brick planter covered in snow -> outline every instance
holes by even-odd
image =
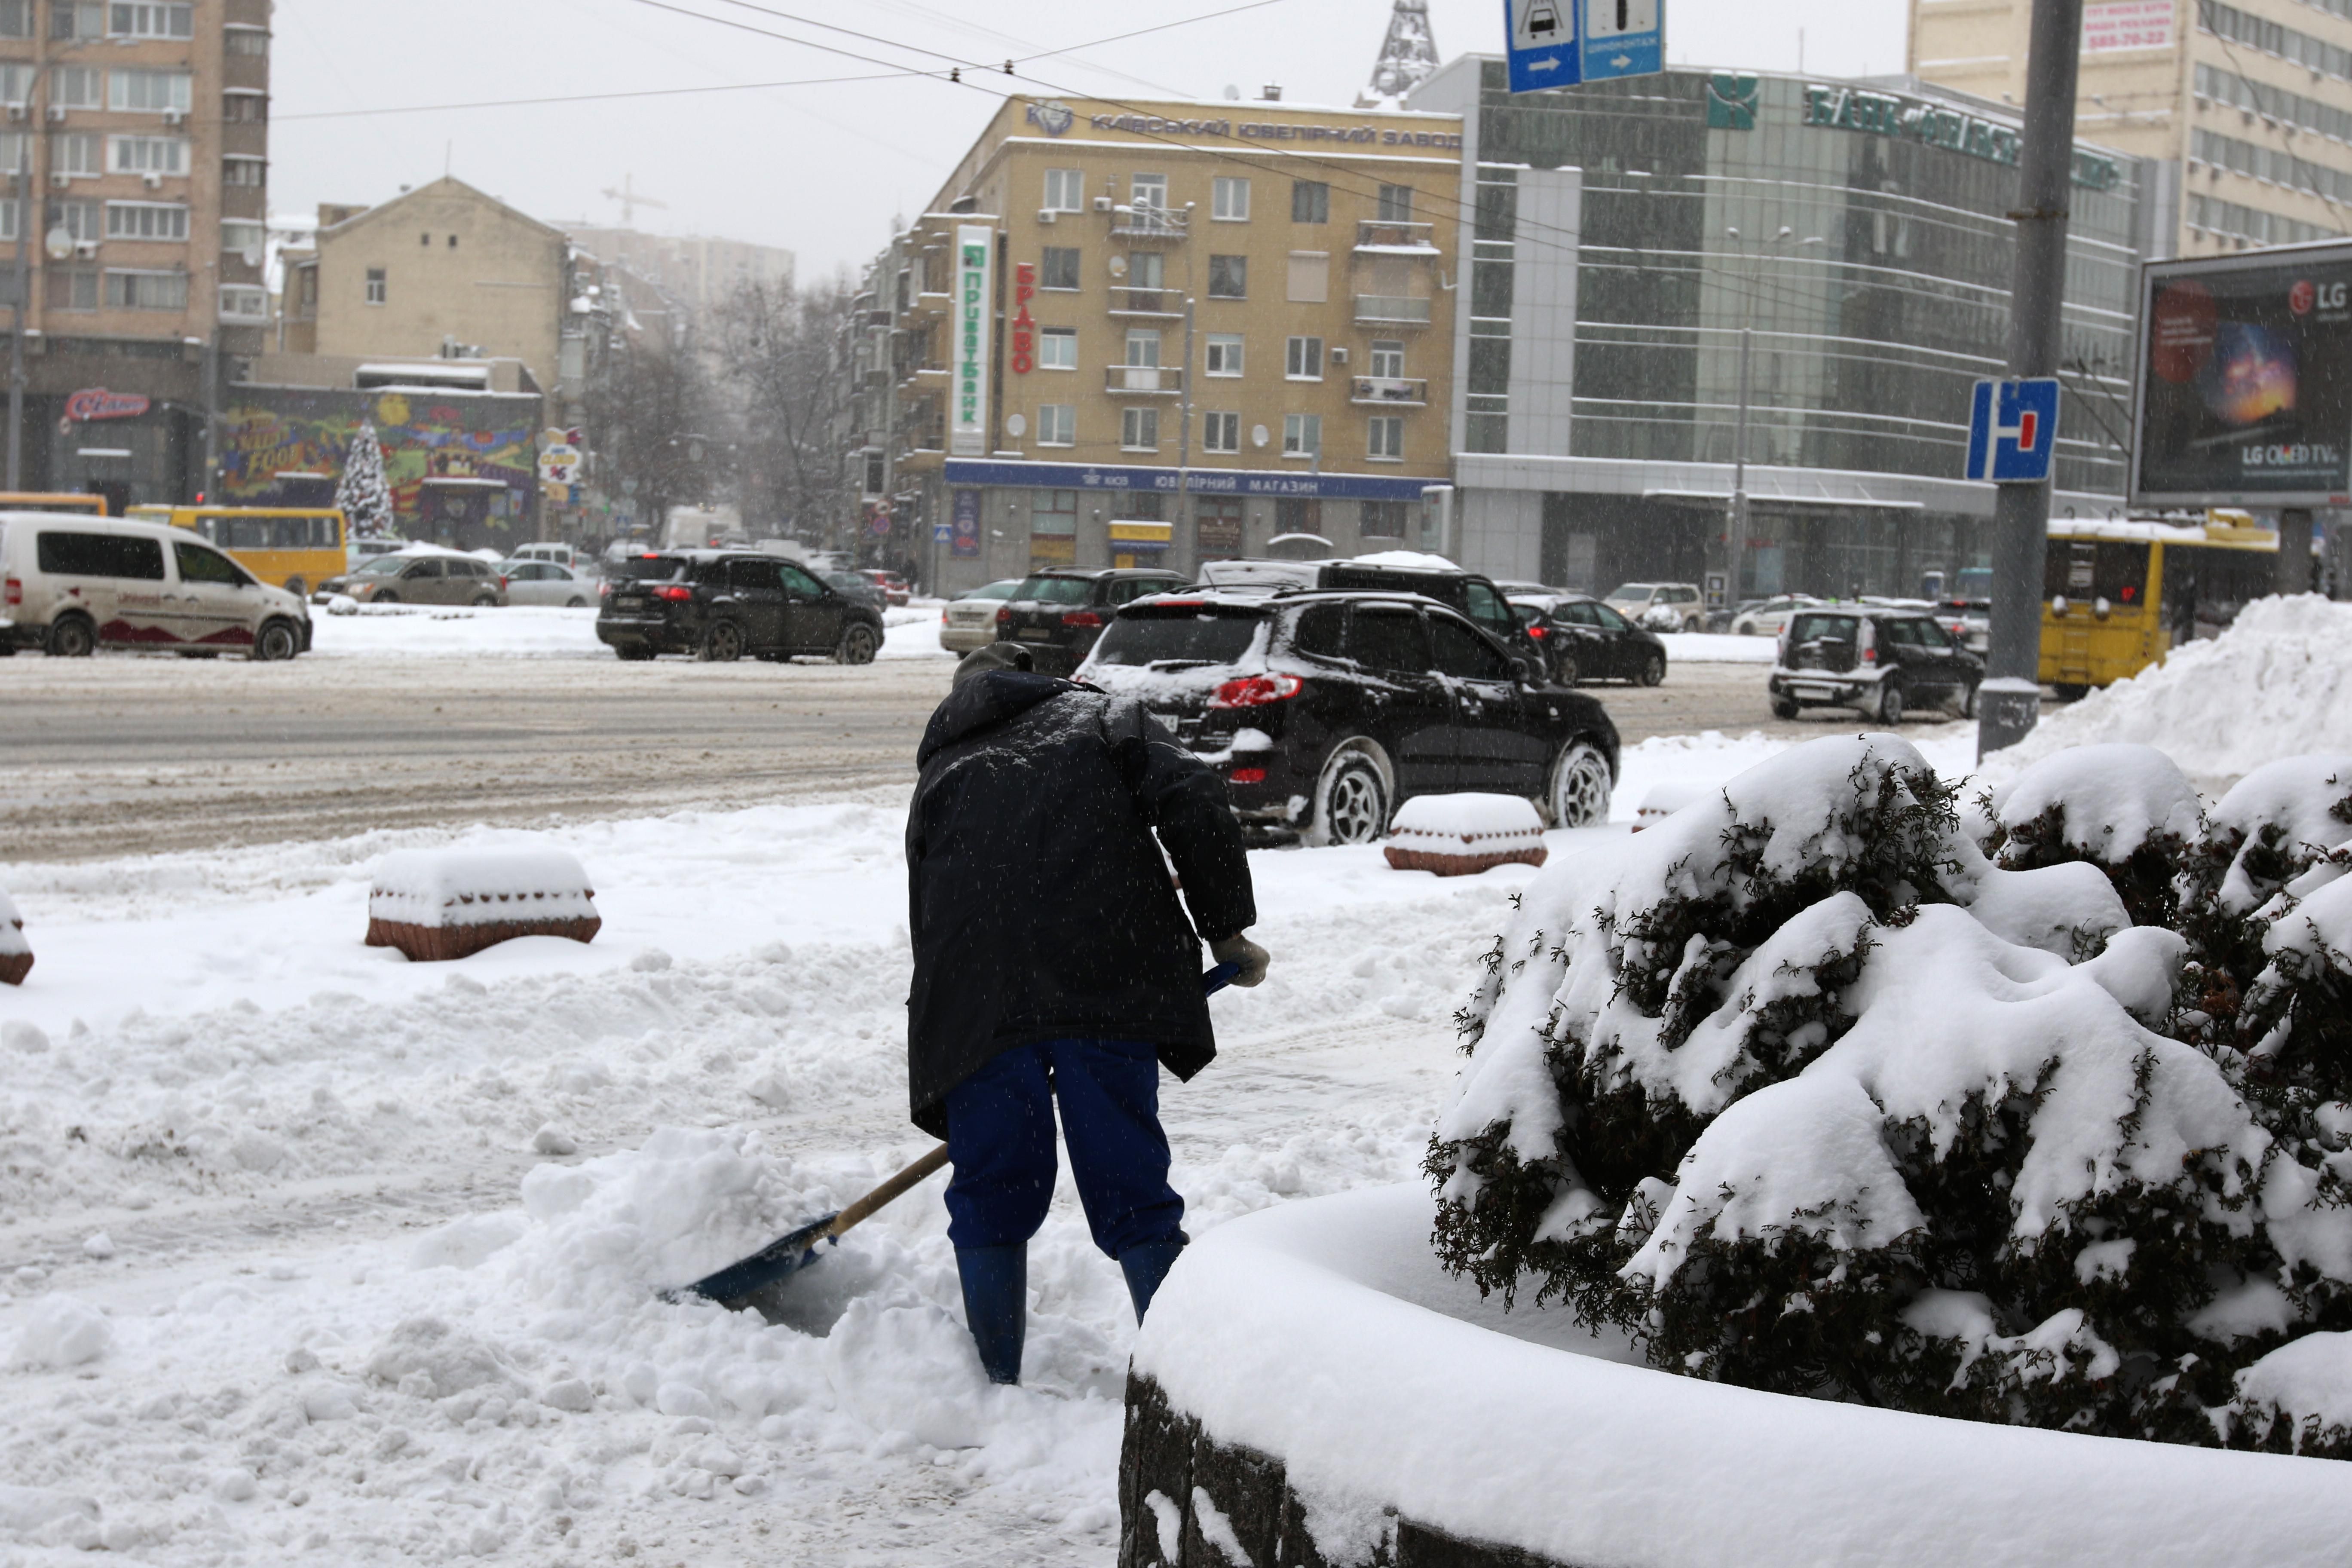
[[[385,857],[372,879],[366,944],[396,948],[414,962],[457,960],[513,938],[545,934],[587,943],[602,927],[584,871],[574,856],[542,847],[398,852]]]
[[[1120,1476],[1120,1568],[1339,1568],[1340,1563],[1406,1568],[1862,1568],[2204,1567],[2337,1563],[2352,1533],[2352,1491],[2341,1461],[2242,1453],[1978,1423],[1748,1390],[1652,1370],[1623,1340],[1597,1337],[1523,1294],[1515,1311],[1441,1270],[1429,1245],[1433,1206],[1428,1189],[1411,1184],[1287,1204],[1217,1226],[1189,1247],[1156,1299],[1133,1355]]]
[[[21,916],[5,890],[0,889],[0,984],[21,985],[34,964],[34,954],[24,934]]]
[[[1441,877],[1473,875],[1508,862],[1541,867],[1548,858],[1542,819],[1531,801],[1514,796],[1485,794],[1459,794],[1415,797],[1398,810],[1384,854],[1393,868],[1430,871]]]

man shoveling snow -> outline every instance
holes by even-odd
[[[1241,934],[1256,919],[1247,859],[1223,782],[1134,702],[1031,671],[1026,649],[998,643],[966,657],[919,747],[920,775],[907,829],[914,973],[909,1000],[909,1091],[915,1124],[947,1140],[954,1172],[946,1197],[970,1328],[991,1380],[1017,1383],[1025,1326],[1025,1246],[1045,1221],[1055,1182],[1054,1102],[1095,1243],[1122,1267],[1139,1319],[1184,1244],[1181,1199],[1169,1184],[1170,1149],[1156,1113],[1159,1066],[1187,1080],[1214,1058],[1214,1041],[1200,977],[1199,941],[1246,986],[1263,980],[1268,955]],[[1171,862],[1181,880],[1190,924],[1167,872]]]

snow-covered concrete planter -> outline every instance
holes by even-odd
[[[589,942],[602,927],[584,871],[576,858],[561,850],[541,848],[400,851],[384,857],[372,879],[366,945],[394,947],[414,962],[457,960],[513,938],[542,934]]]
[[[1486,794],[1460,794],[1416,797],[1398,810],[1384,854],[1393,868],[1430,871],[1440,877],[1474,875],[1502,864],[1519,863],[1540,867],[1547,859],[1542,821],[1533,803],[1520,797]]]
[[[0,984],[21,985],[34,964],[34,953],[24,934],[22,917],[4,889],[0,890]]]
[[[2352,1488],[2336,1460],[2241,1453],[1971,1422],[1749,1390],[1647,1369],[1626,1342],[1592,1336],[1563,1310],[1503,1307],[1443,1270],[1428,1246],[1433,1206],[1426,1188],[1402,1184],[1292,1204],[1219,1226],[1189,1248],[1155,1300],[1135,1350],[1121,1475],[1121,1568],[1389,1564],[1392,1568],[1789,1568],[1846,1565],[2172,1568],[2338,1563],[2352,1535]]]

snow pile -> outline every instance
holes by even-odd
[[[518,920],[583,920],[595,918],[593,891],[577,858],[554,847],[517,847],[398,851],[384,857],[374,870],[368,908],[370,920],[434,927],[501,922]]]
[[[28,941],[24,934],[22,916],[5,889],[0,889],[0,984],[21,984],[32,966],[34,956]]]
[[[101,1358],[113,1343],[113,1329],[106,1317],[95,1308],[73,1296],[54,1292],[41,1299],[33,1310],[19,1336],[10,1363],[17,1366],[62,1368],[76,1366]]]
[[[1475,793],[1415,797],[1398,810],[1384,852],[1390,866],[1401,869],[1426,869],[1442,876],[1474,874],[1507,862],[1543,866],[1547,857],[1542,819],[1533,803],[1522,797]]]
[[[1441,1257],[1485,1288],[1569,1302],[1583,1319],[1634,1332],[1654,1366],[1767,1389],[2120,1435],[2255,1446],[2287,1429],[2232,1384],[2283,1343],[2352,1308],[2352,1100],[2351,901],[2332,887],[2273,920],[2262,948],[2283,988],[2306,986],[2275,1038],[2215,1047],[2213,1020],[2175,998],[2211,988],[2210,853],[2193,793],[2161,754],[2109,747],[2029,769],[1996,803],[1985,855],[1960,820],[1956,794],[1901,740],[1874,735],[1816,741],[1773,758],[1617,847],[1577,857],[1538,879],[1490,957],[1490,977],[1464,1017],[1476,1054],[1433,1145]],[[2264,1052],[2302,1064],[2303,1100],[2264,1096]],[[2274,1440],[2352,1458],[2352,1430],[2337,1426]],[[2160,851],[2179,886],[2134,880],[2135,860]]]
[[[2221,637],[2173,649],[2159,665],[2045,717],[2021,745],[1997,754],[1999,766],[2019,765],[2042,760],[2069,747],[2102,742],[2133,742],[2162,748],[2193,778],[2231,779],[2266,761],[2317,751],[2352,751],[2352,605],[2303,595],[2266,598],[2251,604]]]

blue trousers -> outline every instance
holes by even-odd
[[[1135,1247],[1178,1239],[1184,1204],[1168,1183],[1171,1152],[1157,1115],[1158,1063],[1154,1047],[1131,1041],[1074,1037],[1016,1047],[1000,1053],[946,1096],[952,1177],[946,1194],[951,1242],[958,1249],[1024,1244],[1041,1226],[1048,1211],[1056,1175],[1054,1103],[1056,1100],[1076,1185],[1096,1246],[1115,1259]]]

